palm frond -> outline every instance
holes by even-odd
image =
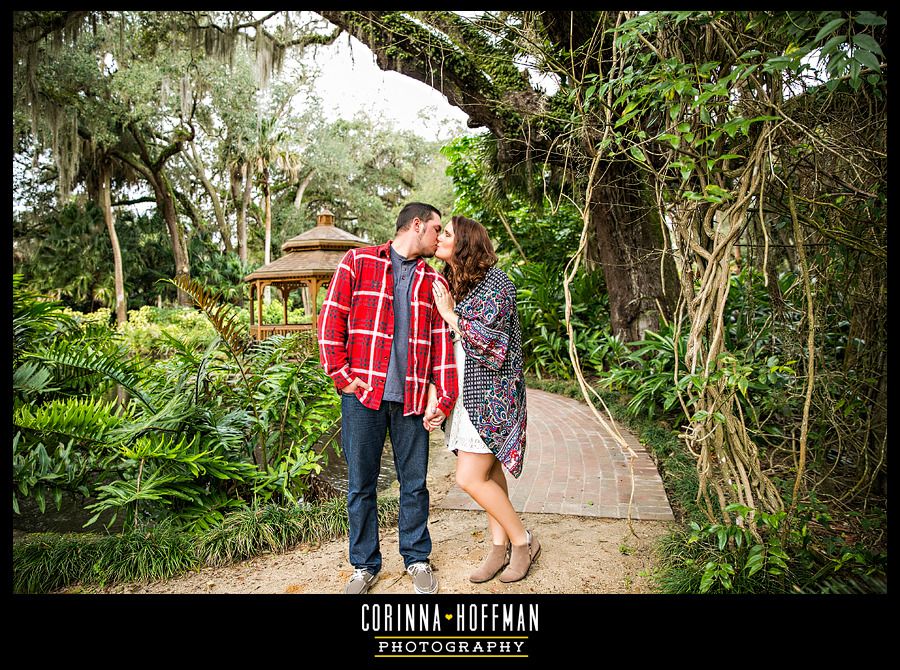
[[[141,387],[141,380],[138,368],[132,360],[117,357],[113,354],[98,350],[91,346],[79,342],[57,341],[38,352],[28,353],[28,358],[40,360],[55,365],[59,370],[59,376],[64,377],[67,373],[74,376],[87,373],[94,373],[111,380],[127,389],[131,395],[138,399],[152,411],[156,411]]]
[[[14,369],[13,377],[13,390],[14,392],[26,397],[57,390],[57,388],[49,386],[53,375],[48,368],[38,361],[28,361]]]
[[[180,391],[183,384],[183,376],[166,402],[157,410],[146,412],[138,419],[118,427],[110,437],[110,439],[119,442],[128,443],[143,434],[158,431],[179,431],[191,420],[195,412],[195,407],[191,402],[191,396]]]
[[[236,409],[220,417],[215,417],[209,412],[203,412],[198,418],[197,428],[217,443],[216,450],[220,448],[225,450],[239,453],[242,449],[247,438],[245,432],[250,424],[251,418],[247,411],[240,409]]]
[[[105,402],[101,399],[79,398],[66,398],[55,400],[43,406],[37,407],[22,405],[14,411],[14,424],[21,429],[43,436],[50,434],[83,442],[96,443],[103,443],[107,441],[112,431],[126,422],[128,416],[116,414],[116,402]]]
[[[219,294],[209,289],[196,279],[182,275],[168,281],[189,295],[206,316],[216,331],[235,356],[241,353],[247,345],[248,338],[245,334],[243,325],[239,319],[240,313],[236,307],[221,299]]]

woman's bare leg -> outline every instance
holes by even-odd
[[[498,520],[488,513],[488,522],[493,544],[505,546],[509,541],[509,537]],[[501,487],[508,498],[508,487],[506,478],[500,461],[495,458],[490,471],[490,479],[494,481]]]
[[[495,478],[494,465],[501,466],[493,454],[479,454],[464,452],[459,450],[456,474],[457,484],[488,512],[492,536],[492,543],[497,544],[505,544],[507,540],[497,537],[493,523],[498,524],[506,537],[515,545],[523,545],[527,543],[526,531],[522,522],[509,500],[505,479],[501,485]],[[502,471],[498,475],[504,477]]]

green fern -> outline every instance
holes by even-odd
[[[192,420],[196,412],[196,408],[191,402],[191,397],[182,391],[187,373],[183,372],[181,378],[167,389],[168,396],[154,396],[154,405],[160,408],[149,411],[144,411],[140,417],[117,428],[111,438],[117,442],[128,443],[145,434],[159,432],[171,432],[180,431],[184,425]]]
[[[199,433],[177,435],[149,433],[130,444],[122,443],[119,448],[121,458],[128,462],[139,463],[138,476],[129,470],[128,477],[107,483],[97,488],[98,502],[86,508],[96,513],[85,525],[93,524],[104,511],[126,511],[126,522],[135,519],[138,503],[149,503],[151,507],[164,506],[167,516],[179,521],[187,515],[188,520],[195,518],[200,510],[207,509],[210,501],[210,481],[217,480],[232,482],[254,481],[259,475],[257,468],[249,462],[232,460],[228,454],[218,453],[213,448],[219,445]]]
[[[28,361],[14,369],[13,377],[13,392],[24,398],[30,398],[39,394],[48,393],[59,389],[51,386],[52,374],[48,368],[38,361]]]
[[[240,312],[235,306],[222,300],[219,295],[208,288],[196,279],[182,275],[168,281],[189,295],[197,306],[202,310],[218,334],[236,357],[243,352],[248,343],[248,338],[244,333],[244,327],[239,318]]]
[[[199,504],[189,504],[179,510],[177,521],[183,530],[190,533],[201,533],[209,530],[223,523],[226,514],[234,510],[243,508],[246,504],[243,500],[234,497],[220,491],[207,494]]]
[[[72,331],[76,326],[74,319],[63,312],[61,303],[47,300],[37,293],[22,288],[23,274],[13,274],[13,361],[17,360],[27,351],[32,350],[44,340],[57,334]]]
[[[55,400],[45,405],[37,407],[22,405],[16,408],[14,415],[14,425],[39,436],[54,435],[64,438],[70,438],[82,443],[103,443],[107,441],[111,431],[126,423],[128,416],[127,412],[116,414],[116,402],[106,402],[101,399],[79,398],[65,398]]]
[[[152,411],[156,411],[141,387],[140,370],[134,362],[126,358],[120,358],[79,342],[57,341],[40,352],[27,353],[28,358],[35,359],[54,365],[57,369],[57,378],[82,374],[96,374],[111,380],[127,389],[130,394],[139,400]]]
[[[96,487],[98,501],[84,508],[95,513],[83,526],[87,527],[95,523],[103,512],[113,510],[117,513],[123,509],[126,514],[126,525],[133,523],[137,510],[137,502],[151,502],[170,507],[174,499],[178,498],[192,502],[196,502],[202,498],[203,490],[200,486],[192,486],[185,475],[165,473],[160,469],[156,469],[140,479],[128,480],[119,480]]]
[[[255,476],[257,472],[253,465],[245,462],[229,460],[226,456],[215,452],[207,447],[201,434],[196,433],[191,436],[183,435],[179,438],[169,435],[143,437],[137,440],[134,445],[122,445],[122,455],[133,460],[151,460],[158,465],[165,463],[177,464],[185,476],[194,479],[206,474],[215,478],[242,481],[247,478]]]
[[[232,305],[221,300],[219,296],[195,279],[179,276],[172,280],[168,280],[191,297],[208,319],[227,348],[239,372],[246,394],[245,399],[249,404],[257,425],[262,429],[263,425],[254,395],[255,385],[248,377],[244,355],[248,347],[249,339],[244,333],[239,311]],[[261,431],[256,437],[256,445],[259,450],[258,463],[264,468],[268,468],[268,458],[264,435]]]
[[[250,416],[245,410],[237,409],[220,416],[216,416],[206,408],[201,408],[197,417],[197,428],[216,442],[219,448],[234,453],[241,453],[246,437],[246,433],[250,424]]]

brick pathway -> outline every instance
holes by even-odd
[[[628,463],[628,452],[606,433],[585,403],[563,396],[529,388],[527,400],[528,410],[527,443],[523,472],[517,480],[507,474],[511,502],[517,511],[617,518],[626,518],[632,483]],[[619,424],[619,430],[637,457],[634,462],[634,497],[631,512],[631,519],[670,520],[674,518],[657,469],[646,450],[631,433]],[[480,506],[455,485],[438,506],[449,509],[480,510]]]

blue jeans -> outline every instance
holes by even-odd
[[[364,568],[376,575],[382,567],[377,513],[376,488],[386,433],[390,434],[397,477],[400,484],[399,549],[406,566],[429,559],[432,545],[427,525],[429,508],[429,493],[426,487],[429,443],[429,434],[424,428],[421,415],[403,416],[403,403],[383,401],[378,411],[367,408],[352,394],[342,394],[342,449],[348,465],[349,561],[356,568]]]

